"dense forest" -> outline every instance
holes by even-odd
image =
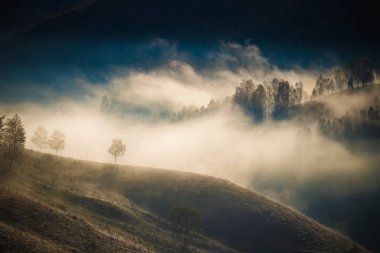
[[[271,118],[276,120],[288,118],[299,111],[300,107],[303,103],[311,101],[316,98],[326,96],[348,90],[363,88],[372,85],[375,78],[375,69],[370,64],[368,58],[362,58],[351,63],[343,67],[336,68],[325,76],[321,75],[317,78],[316,83],[311,95],[304,90],[304,86],[302,82],[298,82],[293,85],[285,80],[274,79],[268,83],[258,84],[254,84],[252,80],[243,80],[239,87],[237,87],[234,96],[234,102],[239,105],[247,112],[258,122]]]

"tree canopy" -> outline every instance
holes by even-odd
[[[49,147],[55,151],[56,155],[58,154],[58,151],[63,150],[65,147],[65,134],[62,132],[58,130],[55,130],[52,134],[50,139],[49,142]]]
[[[109,147],[108,151],[114,158],[114,163],[116,164],[117,157],[119,157],[125,154],[126,150],[126,148],[124,144],[123,144],[121,139],[113,139],[110,148]]]
[[[4,117],[1,117],[1,137],[2,147],[4,147],[7,153],[10,163],[10,167],[13,161],[21,152],[24,148],[26,136],[25,138],[25,131],[20,117],[16,114],[11,118],[7,118],[3,126]]]
[[[49,144],[48,133],[45,127],[41,126],[40,126],[34,131],[34,135],[31,139],[31,142],[36,145],[39,149],[39,151],[40,151],[45,148],[48,147]]]

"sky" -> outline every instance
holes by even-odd
[[[360,56],[369,56],[374,64],[378,64],[380,35],[377,31],[377,25],[380,21],[373,1],[303,1],[299,0],[243,1],[194,1],[182,2],[171,0],[158,1],[88,0],[65,0],[55,3],[45,0],[28,1],[24,0],[4,0],[0,9],[0,71],[1,99],[9,101],[22,99],[27,100],[45,99],[28,92],[29,87],[33,86],[51,89],[61,94],[77,89],[77,79],[83,79],[95,84],[103,83],[111,79],[117,69],[149,70],[154,69],[174,59],[186,62],[198,71],[218,67],[218,62],[210,60],[210,55],[222,54],[226,44],[233,43],[244,46],[256,45],[270,63],[281,69],[293,69],[297,67],[304,69],[327,68]],[[229,69],[238,68],[245,62],[230,62]]]

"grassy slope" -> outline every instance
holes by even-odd
[[[116,252],[120,250],[131,252],[151,252],[142,245],[127,238],[116,240],[116,237],[104,229],[100,229],[93,224],[87,222],[82,218],[63,212],[58,209],[52,208],[40,202],[36,202],[24,196],[3,188],[0,192],[0,215],[1,219],[0,226],[1,236],[0,240],[1,244],[1,249],[5,251],[12,249],[18,252],[70,252],[74,251],[81,252]]]
[[[18,252],[70,252],[74,249],[78,252],[174,252],[174,244],[168,223],[165,219],[175,205],[190,205],[197,209],[203,217],[202,227],[192,244],[192,252],[347,252],[366,252],[353,242],[340,234],[321,225],[299,213],[261,195],[237,186],[227,181],[190,173],[126,166],[116,166],[56,157],[31,151],[27,151],[8,173],[1,175],[0,202],[0,247],[19,247]]]

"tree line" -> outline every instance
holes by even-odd
[[[105,95],[102,100],[101,105],[101,109],[104,113],[108,113],[116,114],[121,116],[135,114],[140,116],[138,120],[141,120],[141,115],[145,115],[147,120],[166,120],[173,123],[195,118],[201,117],[220,109],[226,105],[237,105],[254,118],[259,123],[267,119],[271,119],[280,120],[299,113],[303,103],[320,97],[325,96],[342,91],[366,87],[371,85],[375,79],[375,74],[378,70],[374,68],[368,58],[363,57],[352,61],[340,67],[337,67],[325,74],[318,76],[311,94],[306,93],[303,82],[291,84],[286,80],[276,78],[268,82],[255,83],[250,79],[242,81],[235,90],[234,94],[228,96],[221,100],[211,99],[208,105],[204,106],[185,106],[178,111],[162,110],[153,109],[127,103],[111,96]]]
[[[368,107],[363,109],[352,109],[346,112],[343,116],[339,117],[332,118],[328,118],[322,117],[318,122],[318,126],[321,133],[329,137],[340,140],[373,139],[380,139],[380,102],[377,96],[372,99],[372,100]]]
[[[312,92],[312,97],[327,95],[344,90],[349,89],[362,88],[368,86],[372,84],[375,78],[375,74],[376,70],[371,64],[369,58],[364,57],[350,62],[344,66],[336,68],[332,71],[329,76],[325,76],[321,75],[317,78],[316,84]]]
[[[59,130],[55,130],[49,138],[48,132],[45,127],[40,126],[35,130],[31,141],[34,145],[38,147],[39,152],[48,147],[53,150],[54,150],[56,155],[58,155],[58,151],[64,150],[65,146],[65,134]],[[114,158],[115,165],[117,158],[125,154],[126,150],[126,146],[123,144],[121,139],[114,138],[112,141],[111,145],[108,150],[109,154],[111,154]]]
[[[19,115],[17,113],[12,117],[7,119],[5,115],[0,116],[0,155],[8,160],[8,168],[12,167],[13,161],[21,154],[25,147],[26,137],[25,128]],[[42,126],[38,126],[31,138],[31,142],[37,147],[40,152],[47,148],[52,149],[58,156],[58,152],[64,150],[66,142],[65,139],[65,134],[59,130],[54,130],[50,136],[46,128]],[[117,158],[124,155],[126,151],[126,146],[123,144],[121,139],[113,139],[111,145],[108,150],[108,153],[114,157],[114,162],[116,165]]]
[[[234,102],[242,107],[247,112],[254,117],[257,123],[269,118],[280,119],[287,117],[288,115],[289,109],[300,105],[308,96],[303,87],[303,82],[297,82],[294,86],[290,85],[288,81],[275,79],[268,83],[256,85],[251,79],[243,80],[241,84],[236,89],[233,98]]]
[[[291,85],[288,81],[280,79],[274,79],[268,83],[256,84],[250,79],[242,81],[235,91],[233,97],[233,101],[240,106],[255,119],[256,122],[260,122],[266,119],[281,119],[286,118],[292,114],[297,113],[302,103],[311,99],[332,94],[340,91],[366,87],[371,85],[375,78],[375,69],[372,67],[368,58],[361,58],[342,67],[336,68],[326,76],[321,75],[317,78],[316,83],[312,91],[311,97],[305,90],[301,81]]]

